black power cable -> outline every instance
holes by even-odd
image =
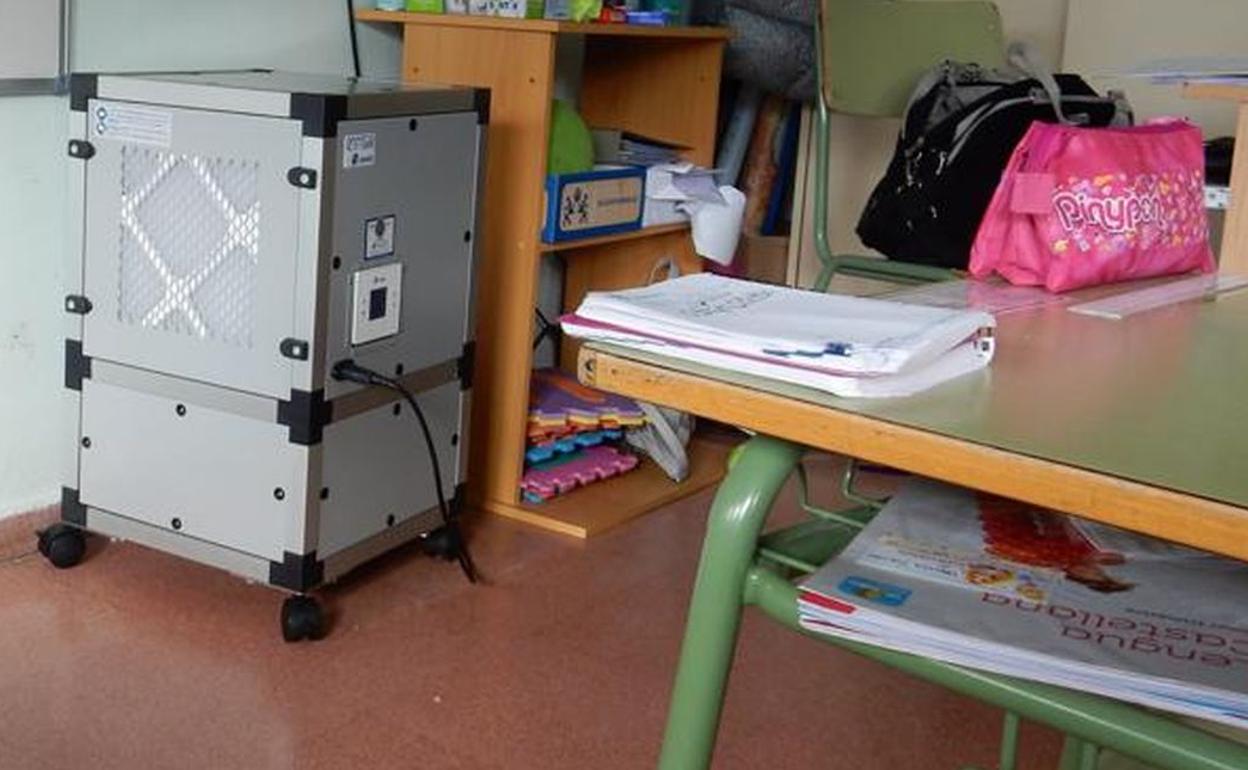
[[[453,551],[467,579],[472,583],[478,582],[478,574],[459,526],[457,517],[452,514],[446,500],[437,452],[427,420],[412,393],[397,380],[357,364],[350,359],[336,362],[331,373],[334,379],[351,381],[362,385],[384,387],[399,393],[407,402],[417,417],[425,442],[431,465],[439,509],[449,540],[446,546]]]
[[[353,0],[346,0],[347,20],[352,58],[354,70],[354,74],[357,79],[361,77],[361,70],[359,50],[354,14],[354,4]]]

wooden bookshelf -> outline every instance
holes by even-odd
[[[677,39],[710,39],[727,40],[732,32],[726,27],[701,26],[655,26],[574,22],[542,19],[525,19],[455,14],[434,14],[362,9],[356,12],[356,18],[361,21],[385,23],[413,24],[474,29],[486,29],[553,34],[595,35],[636,38]]]
[[[617,243],[624,241],[673,233],[683,233],[689,230],[690,225],[686,222],[642,228],[637,230],[579,239],[551,243],[547,242],[542,242],[542,250],[546,252],[559,252]]]
[[[639,467],[623,475],[599,482],[541,503],[520,503],[495,507],[494,513],[545,529],[580,538],[588,538],[625,523],[652,510],[702,490],[718,482],[724,474],[728,455],[733,446],[718,438],[695,438],[689,446],[690,476],[679,484],[673,483],[656,464],[644,457]]]
[[[565,310],[574,309],[586,292],[645,285],[659,262],[670,259],[683,274],[701,270],[686,225],[665,226],[566,243],[544,244],[540,239],[551,103],[555,74],[556,43],[561,35],[583,36],[584,56],[579,111],[590,125],[618,127],[690,148],[685,157],[703,166],[713,166],[719,83],[727,29],[708,27],[654,27],[361,10],[356,15],[360,21],[399,25],[403,32],[402,79],[490,88],[491,98],[477,300],[477,350],[470,449],[469,492],[473,506],[565,533],[585,536],[702,488],[719,476],[721,454],[695,449],[696,480],[677,486],[652,469],[637,471],[540,506],[523,506],[518,497],[526,435],[533,318],[542,253],[554,251],[565,255]],[[562,347],[562,363],[570,370],[575,367],[575,345]]]

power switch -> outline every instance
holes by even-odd
[[[359,271],[352,275],[353,295],[351,334],[351,345],[360,345],[394,335],[399,331],[402,267],[402,263],[392,263],[386,265]]]
[[[383,286],[380,288],[375,288],[370,291],[369,298],[369,305],[368,320],[373,321],[383,318],[386,313],[386,304],[387,288]]]

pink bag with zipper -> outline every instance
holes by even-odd
[[[1034,122],[1014,150],[979,227],[968,266],[973,277],[984,278],[995,272],[1015,285],[1040,285],[1055,293],[1087,286],[1199,270],[1208,273],[1216,268],[1209,244],[1204,197],[1204,157],[1200,129],[1185,121],[1167,120],[1134,127],[1091,128]]]

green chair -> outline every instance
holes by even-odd
[[[735,451],[710,511],[670,705],[658,770],[709,770],[722,706],[743,610],[752,606],[775,622],[798,633],[807,633],[799,624],[796,582],[842,550],[879,509],[881,503],[854,492],[855,465],[850,463],[842,490],[857,508],[830,512],[813,505],[807,497],[801,462],[805,448],[759,434]],[[1163,716],[1121,702],[1056,687],[999,676],[855,642],[812,634],[813,638],[1001,708],[1004,712],[999,758],[994,770],[1017,770],[1020,723],[1024,719],[1046,724],[1065,734],[1060,770],[1097,770],[1102,750],[1107,748],[1166,770],[1243,770],[1248,767],[1248,748]],[[774,501],[792,475],[798,474],[800,500],[810,519],[764,534],[763,530]],[[828,698],[837,698],[835,683],[829,683]]]
[[[800,446],[758,435],[737,450],[712,505],[689,612],[659,765],[660,770],[706,770],[710,764],[742,612],[750,605],[785,627],[805,634],[798,621],[796,582],[842,550],[882,504],[855,492],[856,464],[850,462],[842,483],[842,495],[857,507],[833,512],[814,505],[808,496]],[[948,58],[1000,67],[1005,56],[1000,17],[993,3],[976,0],[820,0],[817,46],[819,53],[819,100],[816,126],[815,239],[822,268],[815,287],[824,291],[835,273],[912,283],[953,278],[948,270],[867,257],[831,254],[827,234],[828,137],[830,111],[873,117],[901,116],[916,80],[936,63]],[[853,642],[816,636],[822,641],[1000,707],[1004,710],[1002,742],[996,770],[1015,770],[1021,719],[1044,723],[1065,733],[1061,770],[1096,770],[1103,749],[1108,748],[1168,770],[1241,770],[1248,767],[1248,748],[1130,705],[1087,694],[980,672]],[[763,534],[773,500],[796,473],[800,504],[810,518],[795,525]]]
[[[816,127],[815,246],[822,267],[814,288],[825,292],[835,273],[910,283],[950,279],[954,274],[947,269],[854,255],[833,255],[829,244],[827,219],[829,112],[872,117],[902,117],[914,85],[925,72],[945,59],[973,62],[995,68],[1005,63],[1005,47],[1000,16],[994,4],[981,0],[923,2],[912,0],[821,0],[816,38],[819,83]]]

